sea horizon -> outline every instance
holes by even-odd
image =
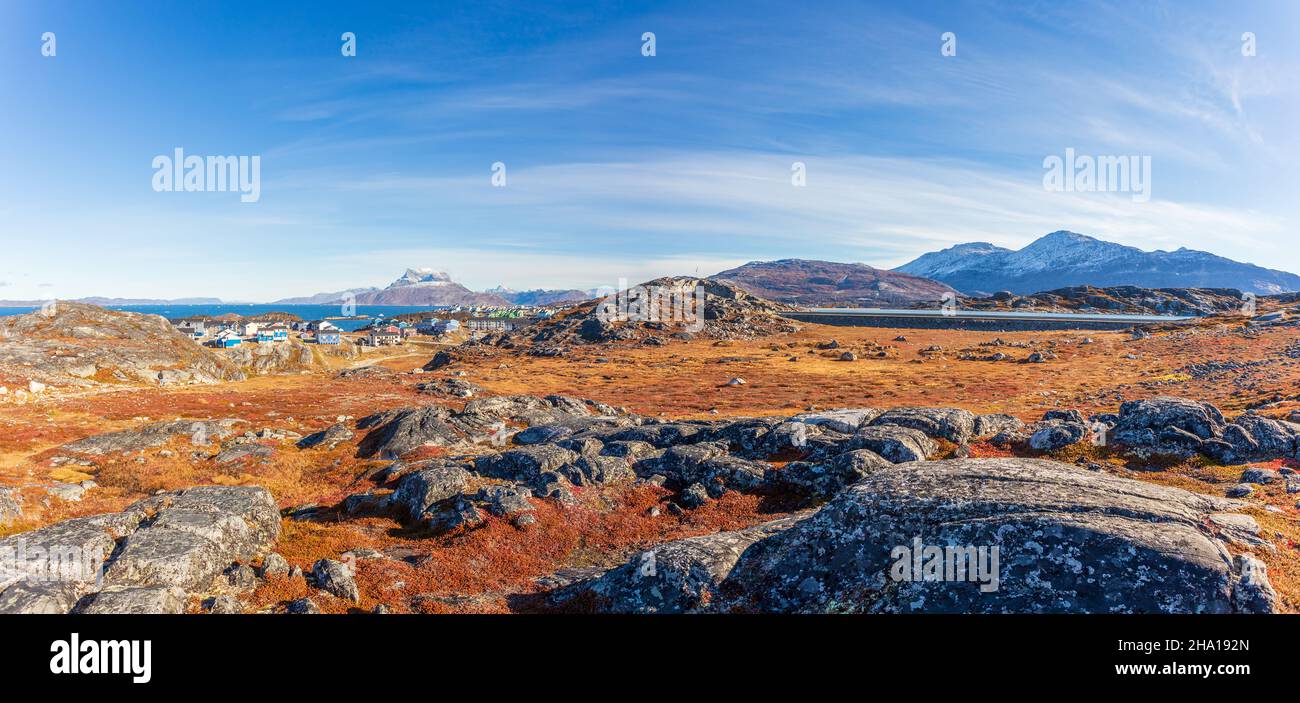
[[[216,316],[233,313],[248,317],[277,312],[294,314],[306,321],[344,316],[341,305],[315,304],[282,305],[259,303],[237,304],[225,303],[221,304],[153,305],[122,305],[98,306],[110,310],[159,315],[169,320],[195,316]],[[415,312],[433,312],[450,309],[442,306],[356,305],[354,315],[367,318],[356,320],[331,320],[334,324],[344,331],[354,331],[368,324],[370,320],[380,316],[386,317]],[[38,306],[0,308],[0,316],[20,315],[41,310]]]

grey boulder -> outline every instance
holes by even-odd
[[[867,449],[894,463],[922,461],[937,453],[938,445],[921,430],[899,426],[874,426],[863,428],[856,433],[846,449]]]
[[[871,426],[892,425],[916,429],[935,439],[942,439],[958,444],[964,444],[974,435],[976,416],[968,410],[957,408],[917,408],[913,407],[888,410],[871,421]]]
[[[903,464],[871,475],[843,492],[812,517],[747,549],[722,585],[721,610],[767,612],[1172,613],[1272,612],[1277,606],[1245,594],[1242,583],[1261,584],[1267,577],[1257,572],[1246,575],[1207,525],[1209,515],[1238,507],[1230,501],[1078,469],[1058,462],[1034,459],[971,459]],[[909,547],[923,544],[927,572],[911,576]],[[940,579],[925,580],[932,563],[940,563]],[[946,568],[964,555],[968,569]],[[982,559],[970,550],[985,549]]]

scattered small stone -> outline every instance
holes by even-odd
[[[1243,484],[1270,484],[1279,479],[1281,474],[1274,470],[1256,467],[1245,469],[1239,481]]]
[[[1254,488],[1248,484],[1238,484],[1229,488],[1226,493],[1227,497],[1232,498],[1242,498],[1250,496],[1254,493]]]
[[[261,576],[264,578],[271,576],[289,576],[291,572],[290,565],[282,556],[274,552],[270,552],[264,557],[261,569]]]
[[[356,602],[360,600],[359,590],[349,567],[342,562],[329,559],[320,559],[313,565],[312,574],[317,587],[335,596]]]
[[[80,502],[82,499],[86,490],[82,485],[60,482],[55,482],[48,490],[49,495],[53,496],[65,501],[74,502]]]
[[[205,605],[208,611],[213,614],[238,614],[242,613],[244,608],[243,603],[233,596],[227,595],[223,595],[210,599]]]
[[[681,495],[680,501],[683,507],[690,508],[696,508],[705,504],[710,498],[707,491],[703,485],[697,482],[692,484],[683,491]]]
[[[286,613],[291,614],[318,614],[321,612],[318,606],[309,598],[302,598],[289,602],[286,606]]]

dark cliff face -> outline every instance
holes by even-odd
[[[1017,251],[990,246],[963,245],[924,255],[895,271],[934,278],[968,294],[986,294],[1002,290],[1025,294],[1073,286],[1138,286],[1146,288],[1229,288],[1262,295],[1300,290],[1300,276],[1231,260],[1205,252],[1186,249],[1148,252],[1070,232],[1054,232]]]
[[[714,280],[727,281],[761,298],[798,305],[829,306],[898,305],[940,300],[947,293],[954,292],[947,284],[908,274],[878,269],[862,264],[793,259],[768,262],[754,262],[713,275]]]

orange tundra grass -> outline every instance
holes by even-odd
[[[549,500],[534,500],[536,523],[520,530],[507,520],[488,515],[480,526],[437,537],[407,533],[394,521],[378,519],[354,520],[344,523],[286,521],[277,549],[288,561],[308,571],[318,558],[337,558],[350,549],[406,548],[419,554],[410,561],[386,558],[357,560],[356,578],[363,598],[358,607],[322,594],[311,594],[324,611],[342,612],[353,606],[368,610],[383,602],[395,612],[413,612],[413,602],[419,612],[509,612],[508,595],[536,591],[533,580],[564,568],[587,566],[614,566],[626,560],[634,551],[671,540],[750,526],[774,517],[760,512],[760,497],[734,493],[677,517],[664,511],[652,518],[648,511],[669,495],[664,489],[648,486],[581,491],[577,505],[565,507]],[[309,595],[282,584],[267,584],[254,593],[254,607],[274,606],[294,597]]]

